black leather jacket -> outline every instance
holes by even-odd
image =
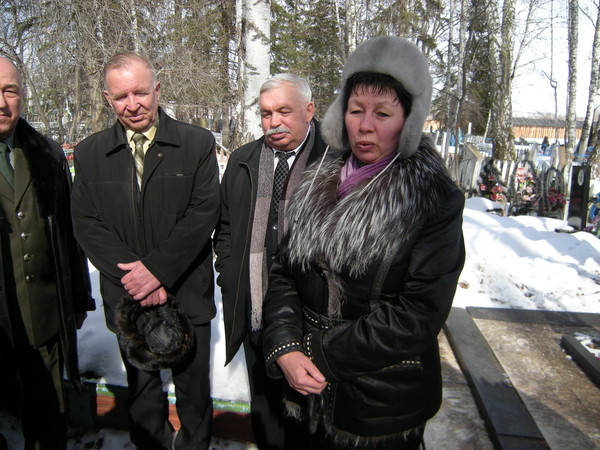
[[[344,199],[345,205],[336,197],[338,167],[344,162],[335,160],[322,167],[322,179],[317,178],[313,190],[291,214],[290,223],[296,218],[301,222],[300,229],[291,228],[289,233],[308,234],[290,243],[290,234],[282,243],[280,258],[271,269],[265,309],[264,349],[270,374],[278,375],[276,359],[289,351],[298,350],[308,355],[330,383],[321,396],[310,396],[308,413],[313,421],[320,422],[331,436],[338,439],[369,440],[395,436],[422,424],[436,413],[441,403],[441,372],[437,337],[448,315],[465,256],[462,229],[463,195],[451,182],[437,157],[428,151],[419,150],[424,163],[435,168],[426,172],[403,161],[354,200]],[[304,254],[311,245],[318,246],[321,240],[327,250],[318,254],[312,261],[295,261],[291,254]],[[428,184],[434,193],[414,193],[408,201],[403,195],[405,188]],[[341,254],[347,251],[344,262],[346,269],[336,270],[332,261],[336,246]],[[356,234],[365,229],[364,243],[340,240],[339,236]],[[358,264],[367,259],[366,269],[359,274],[352,274],[351,266]],[[371,241],[369,235],[383,221],[382,232]],[[348,222],[347,208],[363,209]],[[339,212],[340,222],[330,228],[326,223]],[[400,200],[388,202],[387,192],[398,192]],[[332,310],[332,297],[339,297],[339,308]],[[410,231],[400,240],[403,222]],[[427,180],[432,171],[442,182]],[[410,219],[406,210],[417,211]],[[309,184],[314,174],[306,176]],[[326,192],[333,185],[333,192]]]

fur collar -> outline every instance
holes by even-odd
[[[44,217],[51,216],[57,211],[58,187],[56,183],[56,174],[61,172],[64,155],[58,144],[44,137],[28,124],[22,117],[18,122],[15,132],[20,147],[27,161],[36,197],[40,210],[41,215]]]
[[[453,189],[454,185],[446,170],[444,162],[428,138],[422,138],[418,151],[409,158],[397,160],[392,166],[386,169],[369,184],[369,179],[341,200],[336,199],[340,169],[349,153],[327,160],[319,167],[315,164],[307,173],[292,202],[289,211],[290,231],[284,253],[289,264],[299,266],[305,271],[314,263],[334,273],[345,273],[355,277],[364,275],[372,263],[381,258],[389,250],[396,251],[434,214],[441,198]]]

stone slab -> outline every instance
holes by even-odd
[[[565,326],[590,327],[600,327],[600,314],[576,312],[532,310],[495,308],[468,307],[467,310],[470,316],[474,318],[518,323],[543,324]]]
[[[567,335],[561,338],[561,345],[565,350],[577,363],[581,368],[596,385],[600,388],[600,361],[582,345],[578,339],[574,336]]]
[[[526,448],[547,448],[544,437],[503,368],[477,326],[466,310],[457,308],[453,308],[446,324],[446,329],[450,343],[464,374],[471,386],[475,400],[487,425],[496,448],[505,449],[513,448],[511,443],[509,447],[503,442],[512,441],[517,441]]]
[[[485,423],[480,414],[468,383],[453,353],[445,333],[441,333],[438,340],[442,365],[443,391],[442,405],[436,416],[429,420],[425,429],[424,441],[426,450],[447,450],[451,449],[470,450],[493,450],[494,446],[485,427]]]
[[[570,335],[579,332],[600,336],[600,327],[561,325],[557,323],[526,323],[487,319],[475,319],[476,324],[534,419],[545,439],[552,449],[600,449],[600,390],[568,355],[561,348],[560,342],[563,335]]]

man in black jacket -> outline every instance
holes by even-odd
[[[290,74],[279,74],[266,81],[260,89],[259,105],[264,136],[235,150],[232,154],[221,184],[221,221],[215,237],[216,265],[219,275],[218,282],[222,289],[226,343],[226,364],[230,362],[243,342],[250,384],[252,427],[259,450],[301,448],[304,441],[298,434],[297,424],[283,418],[282,395],[282,381],[269,379],[266,375],[264,357],[261,349],[262,305],[269,268],[286,227],[284,212],[305,167],[321,157],[325,148],[320,136],[318,123],[313,120],[314,107],[310,87],[303,78]]]
[[[171,119],[158,105],[160,86],[150,62],[138,53],[126,52],[112,57],[105,66],[105,97],[119,120],[112,127],[91,136],[79,144],[75,151],[75,178],[72,200],[72,211],[76,235],[90,260],[99,271],[107,325],[113,332],[117,330],[115,319],[118,302],[128,294],[144,306],[164,305],[168,295],[174,298],[193,326],[196,344],[189,357],[172,368],[180,427],[174,444],[177,449],[205,449],[209,447],[212,410],[209,379],[210,321],[215,316],[211,237],[218,220],[218,170],[213,135],[207,130]],[[119,341],[126,370],[130,397],[128,403],[131,441],[140,448],[171,448],[172,435],[167,425],[168,407],[159,370],[143,370],[132,365],[127,357],[127,348]]]
[[[94,302],[90,295],[89,275],[85,259],[74,239],[69,211],[71,178],[64,153],[58,144],[42,136],[21,117],[23,88],[21,78],[15,66],[5,58],[0,58],[0,318],[0,359],[1,363],[0,396],[3,400],[11,396],[11,385],[5,381],[14,372],[18,373],[22,390],[22,424],[26,448],[47,449],[66,449],[67,429],[65,395],[62,373],[65,365],[71,383],[79,384],[76,347],[76,329],[81,326],[89,310],[94,310]]]

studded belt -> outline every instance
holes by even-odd
[[[331,318],[317,313],[313,311],[305,306],[303,306],[303,314],[305,319],[308,324],[319,329],[327,329],[336,326],[348,321],[343,319],[335,318]]]

